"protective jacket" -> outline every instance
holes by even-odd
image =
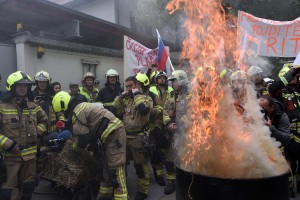
[[[85,96],[89,103],[90,102],[96,102],[97,96],[98,98],[99,90],[95,87],[94,86],[91,92],[87,90],[84,86],[80,86],[82,87],[79,87],[80,93],[81,94]]]
[[[53,95],[48,92],[49,94],[40,94],[37,87],[32,92],[33,97],[40,96],[42,96],[42,99],[43,103],[41,104],[41,108],[45,111],[48,117],[48,120],[46,129],[48,134],[57,131],[56,123],[58,120],[63,121],[65,121],[64,115],[62,112],[57,114],[58,113],[55,113],[52,107],[52,103]]]
[[[167,99],[170,101],[175,100],[174,89],[171,87],[170,86],[166,86],[164,93],[162,92],[158,86],[151,86],[150,88],[150,92],[151,92],[155,95],[154,102],[154,109],[151,110],[150,123],[150,129],[156,127],[162,130],[164,126],[163,121],[163,110],[165,103]]]
[[[15,102],[17,102],[16,98],[12,98],[9,102],[0,103],[0,125],[1,129],[0,136],[0,149],[6,157],[11,156],[21,156],[25,160],[34,159],[37,151],[37,135],[42,134],[46,132],[47,116],[45,112],[41,108],[41,107],[31,102],[26,101],[26,105],[23,105],[23,109]],[[19,146],[21,151],[20,155],[13,154],[6,151],[14,143],[12,142],[16,142]]]
[[[298,143],[300,143],[300,88],[298,87],[294,89],[290,88],[289,89],[288,82],[283,77],[281,80],[277,80],[272,83],[269,87],[269,92],[271,96],[277,99],[282,102],[285,107],[285,110],[288,116],[290,122],[291,130],[291,138]]]
[[[171,122],[175,122],[180,126],[181,123],[185,123],[185,115],[188,103],[191,97],[188,92],[187,90],[182,90],[179,94],[175,94],[175,101],[174,98],[168,98],[165,103],[164,107],[163,116],[163,122],[165,126],[169,126],[167,125]]]
[[[113,105],[115,108],[117,113],[119,114],[123,113],[123,120],[127,134],[127,136],[130,135],[135,135],[141,133],[143,133],[147,125],[148,125],[150,113],[151,108],[153,108],[153,101],[151,97],[143,94],[139,92],[138,92],[134,94],[131,93],[125,96],[123,95],[118,96],[113,103]]]
[[[103,107],[104,106],[100,103],[85,103],[85,102],[76,106],[73,112],[74,113],[72,118],[73,126],[73,134],[76,135],[80,135],[84,134],[91,133],[95,134],[99,136],[102,143],[105,143],[107,138],[109,135],[111,133],[122,125],[123,126],[121,121],[117,118],[109,111]],[[102,120],[107,119],[107,123],[106,123]],[[100,130],[99,127],[104,127]],[[101,124],[101,123],[105,123],[106,124]],[[104,132],[98,132],[101,131],[101,130]]]

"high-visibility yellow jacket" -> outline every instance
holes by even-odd
[[[13,98],[8,102],[4,102],[0,103],[0,152],[6,156],[21,156],[24,160],[34,158],[37,151],[37,135],[46,133],[47,114],[37,105],[32,102],[27,101],[27,106],[22,109],[17,103],[17,99]],[[20,155],[13,154],[5,151],[7,149],[12,145],[14,141],[17,143],[21,150]]]
[[[80,92],[79,93],[83,95],[87,98],[88,102],[96,102],[97,96],[98,98],[99,90],[95,87],[94,86],[92,92],[88,91],[84,86],[80,86],[82,87],[79,87]]]
[[[164,89],[166,89],[163,94],[159,87],[155,85],[156,86],[151,86],[149,91],[153,93],[155,95],[154,102],[154,107],[151,111],[149,125],[150,131],[156,127],[162,130],[164,125],[163,122],[163,109],[166,101],[168,98],[168,101],[175,101],[174,89],[172,87],[168,86]]]

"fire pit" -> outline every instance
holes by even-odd
[[[278,176],[265,178],[241,179],[226,179],[201,175],[187,172],[177,167],[176,170],[176,199],[179,200],[289,200],[289,193],[288,178],[289,174],[287,173]]]

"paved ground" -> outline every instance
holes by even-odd
[[[48,181],[41,179],[39,186],[35,188],[35,193],[32,200],[71,200],[73,196],[69,194],[71,193],[65,192],[58,194],[51,190],[51,183]],[[150,186],[149,191],[149,195],[147,199],[148,200],[172,200],[176,199],[175,194],[175,192],[170,195],[164,195],[163,191],[164,187],[157,185],[151,172]],[[128,183],[129,200],[134,200],[134,199],[136,192],[136,177],[134,169],[132,165],[131,164],[128,168],[128,178],[127,185]]]

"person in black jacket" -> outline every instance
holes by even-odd
[[[281,102],[269,96],[266,96],[266,95],[259,98],[259,105],[262,107],[265,114],[265,125],[269,127],[271,132],[271,137],[273,137],[278,141],[284,146],[286,146],[290,144],[290,126],[289,119],[286,113],[285,112],[284,107]]]
[[[67,122],[66,127],[70,129],[72,114],[75,107],[79,104],[83,102],[88,102],[87,98],[83,95],[79,93],[79,83],[75,82],[70,82],[69,85],[70,92],[71,98],[69,105],[69,106],[68,110],[64,112],[65,117],[67,120]]]
[[[113,111],[112,108],[112,104],[114,100],[117,96],[121,95],[124,90],[121,87],[121,85],[119,81],[119,75],[117,71],[113,69],[111,69],[106,72],[106,77],[107,81],[104,88],[101,89],[99,93],[98,97],[96,101],[102,103],[104,107],[105,108],[111,111]]]

